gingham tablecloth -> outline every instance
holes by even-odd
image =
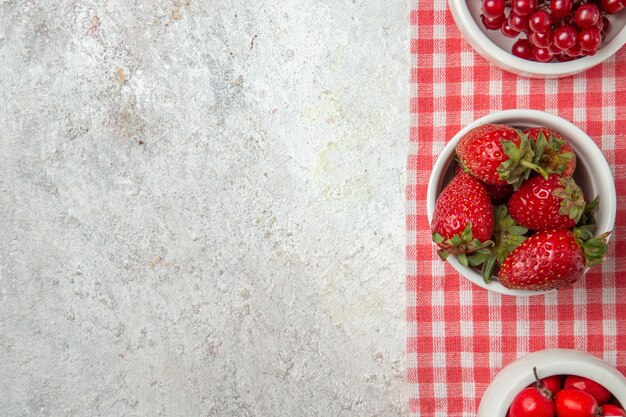
[[[407,189],[407,248],[407,378],[409,385],[409,408],[411,415],[440,417],[475,416],[480,399],[490,381],[502,367],[526,353],[547,348],[572,348],[595,354],[626,374],[626,47],[605,63],[579,75],[555,80],[541,80],[518,77],[489,64],[462,39],[444,0],[413,0],[410,18],[412,29],[411,50],[412,60],[411,81],[413,89],[410,105],[411,123]],[[547,111],[568,119],[587,132],[599,145],[613,169],[618,196],[616,225],[610,243],[608,256],[602,267],[595,268],[573,287],[549,294],[525,298],[502,296],[473,285],[439,260],[432,244],[426,209],[426,189],[432,166],[443,147],[463,126],[493,111],[511,108],[529,108]]]

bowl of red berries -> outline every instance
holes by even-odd
[[[581,72],[598,64],[610,57],[626,43],[626,0],[448,0],[453,17],[462,34],[479,54],[492,63],[508,71],[524,76],[540,78],[556,78]]]
[[[601,264],[607,252],[607,244],[614,225],[616,213],[616,192],[611,170],[602,152],[588,135],[572,123],[560,117],[542,111],[514,109],[497,112],[478,119],[461,130],[448,142],[434,164],[428,186],[426,207],[434,245],[440,258],[473,283],[489,290],[508,295],[525,296],[540,294],[578,283],[588,270]]]
[[[574,350],[564,349],[549,349],[531,353],[516,360],[501,370],[488,386],[481,400],[477,417],[617,417],[626,416],[626,378],[615,368],[604,361],[590,354]]]

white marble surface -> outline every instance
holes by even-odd
[[[401,0],[268,0],[257,2],[242,0],[1,0],[0,12],[0,416],[397,416],[405,414],[404,173],[408,132],[408,3]]]

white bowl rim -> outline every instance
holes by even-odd
[[[437,188],[439,179],[434,173],[444,171],[445,165],[455,152],[456,143],[468,131],[478,126],[489,123],[504,123],[508,120],[527,120],[542,124],[557,124],[567,126],[568,130],[575,132],[575,137],[583,137],[586,141],[588,157],[593,160],[602,161],[602,171],[596,174],[612,179],[613,175],[603,153],[594,141],[582,130],[571,122],[559,116],[542,111],[529,109],[510,109],[491,113],[478,119],[461,129],[444,147],[432,168],[427,190],[427,216],[429,225],[432,221],[432,217],[438,192]],[[454,255],[446,259],[456,271],[471,282],[485,289],[506,295],[519,296],[532,296],[544,294],[558,290],[542,291],[534,291],[509,289],[496,281],[486,284],[478,272],[462,266]],[[614,180],[609,182],[608,187],[609,200],[605,198],[601,204],[608,204],[611,209],[608,216],[602,224],[598,224],[597,234],[613,230],[616,213],[616,204],[617,198]],[[462,274],[459,270],[463,270],[468,274]]]
[[[555,63],[541,63],[520,58],[504,50],[494,43],[483,31],[474,20],[467,6],[467,0],[448,0],[453,17],[460,31],[476,51],[505,70],[519,74],[533,77],[550,78],[563,77],[584,71],[601,63],[617,52],[626,42],[626,25],[607,43],[600,48],[594,56],[587,56],[567,62]]]
[[[599,383],[609,390],[619,401],[622,405],[626,404],[626,378],[616,368],[594,355],[578,350],[556,348],[536,351],[520,357],[503,368],[490,383],[484,393],[478,408],[478,417],[504,417],[514,397],[524,388],[534,381],[532,367],[536,366],[540,379],[553,375],[576,375],[591,379]]]

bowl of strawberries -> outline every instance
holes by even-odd
[[[542,111],[514,109],[493,113],[471,123],[455,135],[444,148],[433,167],[427,190],[427,212],[434,244],[440,257],[471,282],[489,290],[508,295],[529,296],[561,288],[578,282],[588,270],[602,262],[607,252],[607,243],[614,225],[616,212],[616,192],[611,170],[604,156],[593,140],[579,128],[563,118]]]
[[[595,66],[610,57],[626,43],[626,0],[447,0],[455,21],[464,37],[478,53],[492,63],[508,71],[525,76],[541,78],[554,78],[574,74]]]
[[[518,359],[502,369],[485,390],[478,409],[478,417],[619,417],[626,416],[626,379],[618,370],[601,359],[587,353],[568,349],[548,349],[531,353]]]

